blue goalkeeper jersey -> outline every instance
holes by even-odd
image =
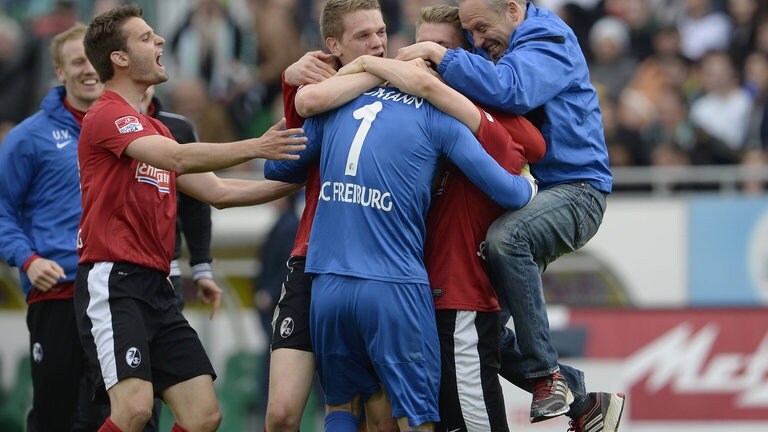
[[[514,209],[523,207],[532,197],[532,186],[524,179],[509,173],[487,154],[467,127],[422,99],[391,88],[377,87],[335,110],[307,119],[303,127],[308,138],[307,148],[297,161],[269,162],[264,173],[269,179],[298,182],[302,181],[306,166],[319,155],[321,184],[317,209],[310,236],[306,273],[334,274],[400,283],[428,283],[423,257],[425,218],[430,202],[430,190],[439,157],[445,155],[488,195],[505,207]]]

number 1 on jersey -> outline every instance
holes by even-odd
[[[352,116],[357,120],[362,120],[362,121],[353,139],[346,162],[345,175],[356,176],[358,164],[362,147],[365,139],[378,112],[382,110],[383,106],[380,100],[376,102],[366,105],[354,111]]]

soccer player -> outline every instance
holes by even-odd
[[[262,203],[291,193],[299,188],[275,182],[222,179],[209,172],[260,157],[296,159],[289,153],[303,150],[305,138],[291,136],[302,132],[301,128],[282,130],[283,120],[258,138],[223,144],[192,143],[179,145],[160,121],[140,113],[140,101],[149,86],[169,79],[161,62],[164,42],[141,17],[141,10],[136,4],[114,8],[93,19],[84,38],[85,52],[106,88],[84,119],[78,153],[83,210],[78,238],[79,264],[75,288],[75,307],[79,333],[88,358],[100,370],[101,388],[108,393],[112,411],[100,431],[140,431],[151,415],[153,396],[158,393],[170,407],[176,421],[172,431],[215,431],[222,419],[213,388],[214,371],[197,335],[178,310],[175,294],[167,279],[173,253],[176,212],[176,189],[219,208]]]
[[[541,161],[531,165],[531,172],[541,184],[542,192],[532,204],[519,212],[507,212],[492,225],[487,236],[489,271],[504,311],[513,318],[520,353],[516,362],[518,372],[534,386],[530,415],[532,423],[568,413],[572,420],[571,427],[575,430],[617,431],[625,401],[622,393],[586,393],[582,372],[559,365],[557,352],[551,341],[541,274],[552,261],[585,245],[594,235],[601,224],[612,182],[596,91],[590,82],[588,68],[573,31],[554,13],[524,0],[459,0],[459,13],[462,26],[469,33],[477,53],[447,48],[433,42],[424,42],[400,49],[398,59],[423,58],[433,64],[448,84],[479,103],[515,114],[524,114],[540,128],[547,143],[547,153]]]
[[[310,165],[306,180],[305,205],[291,255],[288,261],[289,273],[283,285],[281,296],[273,316],[273,336],[271,342],[270,379],[265,429],[269,432],[295,432],[298,428],[310,392],[315,371],[315,362],[309,328],[309,316],[312,278],[304,272],[310,231],[319,195],[319,163]],[[316,51],[308,53],[284,72],[282,84],[285,116],[289,127],[300,127],[304,120],[295,109],[295,97],[299,86],[317,83],[333,76],[339,63],[344,64],[363,54],[385,56],[387,47],[386,27],[377,0],[329,0],[323,6],[320,21],[321,32],[331,54]],[[370,415],[366,418],[375,430],[391,430],[396,428],[389,416],[374,417],[374,422]],[[304,86],[302,92],[309,90],[311,86]]]
[[[103,87],[94,68],[86,57],[83,45],[86,25],[77,24],[53,38],[50,44],[51,57],[56,75],[62,85],[51,89],[41,104],[41,110],[11,130],[0,148],[0,256],[10,265],[19,267],[22,285],[28,306],[27,323],[29,331],[32,382],[33,390],[32,407],[27,416],[28,431],[83,431],[97,428],[109,411],[92,403],[87,390],[88,376],[88,363],[78,336],[73,305],[74,283],[77,265],[76,237],[81,212],[79,179],[77,169],[77,151],[82,121],[86,111],[101,95]]]

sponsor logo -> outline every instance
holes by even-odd
[[[115,121],[115,124],[121,134],[131,133],[136,132],[142,131],[143,127],[140,122],[138,118],[134,116],[124,116]]]
[[[52,131],[52,137],[55,142],[57,148],[62,149],[68,145],[73,141],[68,130],[64,129],[56,130]]]
[[[132,368],[136,368],[140,365],[141,361],[141,354],[137,347],[132,347],[127,350],[126,355],[126,361],[128,365]]]
[[[383,192],[379,189],[371,188],[352,183],[334,182],[324,182],[321,188],[320,195],[320,199],[324,201],[331,201],[355,204],[388,212],[391,211],[393,203],[392,197],[390,192]]]
[[[169,193],[170,189],[170,175],[169,171],[156,168],[144,162],[139,162],[136,170],[135,177],[138,182],[151,184],[157,187],[161,193]]]
[[[282,338],[286,338],[290,336],[292,333],[294,329],[294,321],[291,317],[287,317],[281,322],[280,329],[280,334]]]
[[[569,322],[571,326],[586,329],[587,335],[585,354],[590,359],[598,359],[602,362],[616,360],[621,362],[621,381],[627,387],[631,419],[646,421],[762,421],[768,417],[768,309],[677,309],[666,311],[644,311],[630,312],[625,310],[597,313],[592,309],[571,309]]]
[[[34,362],[38,364],[42,362],[43,356],[43,350],[42,346],[39,342],[35,342],[32,347],[32,358]]]

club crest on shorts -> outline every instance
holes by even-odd
[[[280,329],[280,333],[281,337],[285,338],[289,337],[292,333],[294,329],[294,322],[292,318],[290,317],[286,317],[281,323]]]
[[[128,365],[132,368],[136,368],[140,365],[141,361],[141,354],[137,347],[132,347],[127,350],[126,355],[126,361]]]
[[[42,346],[39,342],[35,342],[32,347],[32,358],[34,362],[40,364],[43,358],[43,350]]]

